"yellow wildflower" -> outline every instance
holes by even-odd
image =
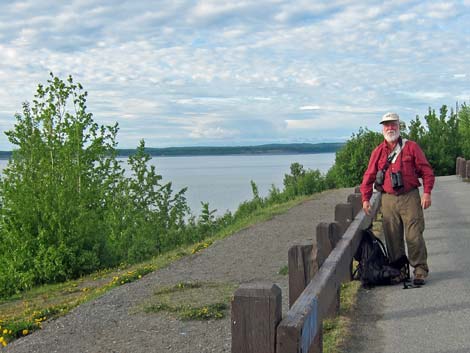
[[[8,334],[8,330],[6,329],[4,329],[3,332],[3,334]]]
[[[29,330],[25,329],[22,330],[22,335],[25,336],[29,333]]]

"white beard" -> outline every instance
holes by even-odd
[[[400,135],[398,131],[389,131],[383,134],[385,139],[388,143],[392,143],[396,141],[399,137]]]

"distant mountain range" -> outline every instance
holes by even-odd
[[[269,144],[253,146],[227,146],[217,147],[205,146],[183,147],[153,148],[146,148],[146,152],[153,156],[187,156],[220,155],[235,155],[272,154],[298,154],[321,153],[333,153],[345,145],[345,143],[319,143],[315,144],[307,143],[294,143],[292,144]],[[135,149],[118,149],[118,156],[125,157],[135,153]],[[11,155],[11,151],[0,151],[0,159],[8,159]]]

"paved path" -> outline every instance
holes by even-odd
[[[401,286],[375,288],[371,290],[361,290],[358,307],[359,314],[355,317],[353,338],[344,352],[357,353],[438,353],[470,353],[470,183],[463,182],[456,176],[437,177],[435,188],[432,195],[432,205],[425,213],[426,228],[425,234],[428,250],[430,274],[426,285],[422,288],[403,290]]]

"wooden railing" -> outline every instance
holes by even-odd
[[[289,249],[289,310],[283,319],[282,316],[281,290],[277,285],[270,283],[258,283],[242,284],[234,294],[232,302],[232,353],[311,353],[322,352],[322,323],[324,319],[339,314],[339,299],[341,284],[350,280],[352,259],[359,245],[361,231],[369,227],[380,206],[381,194],[376,192],[371,199],[372,210],[369,216],[362,211],[361,195],[357,192],[348,197],[348,203],[336,205],[335,212],[335,222],[318,224],[316,231],[316,240],[313,244],[295,245]]]
[[[348,203],[336,205],[335,212],[335,222],[318,224],[316,231],[316,241],[311,244],[295,245],[288,250],[289,283],[289,311],[282,319],[282,291],[277,285],[270,283],[256,283],[244,284],[235,292],[232,302],[232,353],[315,353],[322,352],[322,323],[324,319],[339,314],[339,299],[341,284],[350,280],[352,258],[359,244],[361,231],[369,227],[380,206],[381,194],[377,193],[371,198],[372,209],[370,217],[363,212],[360,195],[356,188],[356,193],[348,196]],[[456,163],[456,175],[463,180],[470,180],[470,161],[458,156]]]

